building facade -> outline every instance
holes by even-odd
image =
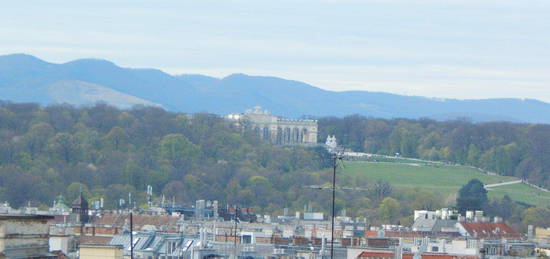
[[[0,215],[0,259],[7,258],[58,258],[55,254],[49,253],[49,223],[53,220],[54,216],[28,215]]]
[[[79,259],[123,259],[123,246],[119,245],[107,245],[85,244],[81,244],[79,247]]]
[[[257,106],[253,109],[251,109],[242,114],[232,114],[228,115],[228,119],[237,121],[242,125],[251,129],[261,138],[276,145],[311,145],[317,143],[317,137],[318,129],[317,120],[301,119],[288,119],[273,115],[268,110],[262,110],[260,106]]]

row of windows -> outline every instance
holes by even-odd
[[[290,128],[286,128],[284,129],[278,128],[276,138],[276,144],[300,143],[306,142],[308,131],[306,128],[301,130],[297,128],[292,129]],[[270,140],[271,134],[269,128],[265,126],[262,130],[258,127],[255,127],[254,130],[257,135],[261,136],[261,138],[266,140]]]

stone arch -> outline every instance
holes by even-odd
[[[284,131],[284,144],[290,144],[291,142],[291,131],[289,127],[286,127]]]
[[[310,142],[308,140],[308,132],[307,128],[303,128],[302,131],[302,143],[306,143]]]
[[[265,140],[270,140],[270,132],[268,127],[266,126],[263,127],[262,138]]]
[[[276,144],[280,145],[283,144],[283,131],[281,127],[279,127],[277,128],[276,139]]]
[[[292,142],[295,143],[299,143],[299,132],[298,128],[293,128],[292,135]]]

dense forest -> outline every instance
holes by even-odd
[[[132,192],[139,206],[145,203],[146,186],[151,185],[157,198],[164,194],[169,201],[174,197],[177,203],[192,203],[196,199],[217,199],[224,202],[256,207],[260,211],[272,211],[286,206],[291,207],[291,201],[296,201],[296,190],[300,190],[303,184],[318,184],[322,180],[317,176],[300,172],[312,172],[327,167],[327,153],[323,148],[279,147],[270,145],[217,116],[209,114],[186,115],[168,112],[162,109],[149,107],[139,107],[129,110],[122,110],[102,104],[78,109],[71,106],[53,106],[43,107],[33,104],[20,104],[2,103],[0,109],[0,200],[6,200],[14,207],[30,204],[51,205],[53,200],[62,193],[69,202],[76,197],[81,188],[91,201],[104,197],[106,208],[116,208],[119,199],[127,199],[128,193]]]
[[[274,146],[263,141],[250,131],[240,128],[216,115],[172,113],[156,107],[139,107],[123,110],[103,104],[78,108],[67,105],[40,106],[35,104],[19,104],[0,102],[0,201],[8,201],[13,208],[29,204],[36,206],[49,206],[58,195],[63,195],[69,203],[81,190],[90,201],[104,198],[106,208],[117,208],[119,199],[127,199],[130,192],[137,206],[146,207],[146,185],[152,185],[156,202],[163,194],[168,201],[173,199],[179,204],[191,204],[197,199],[216,199],[223,203],[254,207],[259,214],[281,213],[284,207],[301,211],[306,205],[313,210],[330,212],[331,191],[307,188],[311,185],[325,185],[331,182],[331,157],[323,147],[288,147]],[[319,120],[320,139],[326,138],[327,134],[335,134],[341,143],[358,151],[387,154],[400,153],[404,156],[449,161],[478,166],[507,175],[517,175],[546,186],[550,185],[545,173],[550,165],[544,158],[549,155],[550,126],[503,123],[474,124],[466,121],[437,122],[430,120],[385,120],[351,116],[343,118],[324,118]],[[386,223],[411,224],[413,209],[434,209],[455,204],[432,193],[418,189],[405,190],[395,189],[386,182],[367,182],[362,178],[339,174],[337,182],[343,186],[368,187],[360,191],[338,190],[336,204],[339,213],[346,211],[347,215],[363,217],[373,224]],[[516,203],[505,197],[497,200],[489,200],[480,205],[491,215],[501,215],[507,220],[525,225],[534,223],[550,227],[550,221],[545,217],[550,211],[546,208],[538,208]]]
[[[442,161],[474,166],[503,175],[519,177],[550,189],[550,125],[542,124],[522,124],[506,122],[474,123],[464,120],[445,121],[443,122],[426,119],[415,120],[401,119],[388,120],[384,119],[368,118],[356,115],[342,118],[331,117],[319,119],[320,139],[325,139],[329,135],[337,135],[339,143],[356,151],[392,155],[399,153],[405,157],[418,158]]]

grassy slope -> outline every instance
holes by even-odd
[[[493,187],[489,193],[489,197],[493,197],[500,198],[506,194],[514,200],[520,201],[534,205],[543,206],[548,206],[550,203],[550,193],[539,190],[524,184],[516,184],[507,186]]]
[[[463,166],[449,166],[440,164],[422,163],[396,163],[386,162],[380,163],[362,162],[358,161],[356,162],[346,162],[344,172],[347,174],[366,177],[368,181],[384,180],[390,183],[397,188],[420,188],[434,192],[438,194],[447,196],[456,194],[460,187],[465,184],[471,179],[476,178],[487,184],[518,180],[513,177],[486,175],[475,169]],[[541,204],[550,202],[550,193],[543,192],[522,184],[515,185],[496,187],[489,193],[490,197],[501,197],[507,193],[512,199],[532,204]]]

